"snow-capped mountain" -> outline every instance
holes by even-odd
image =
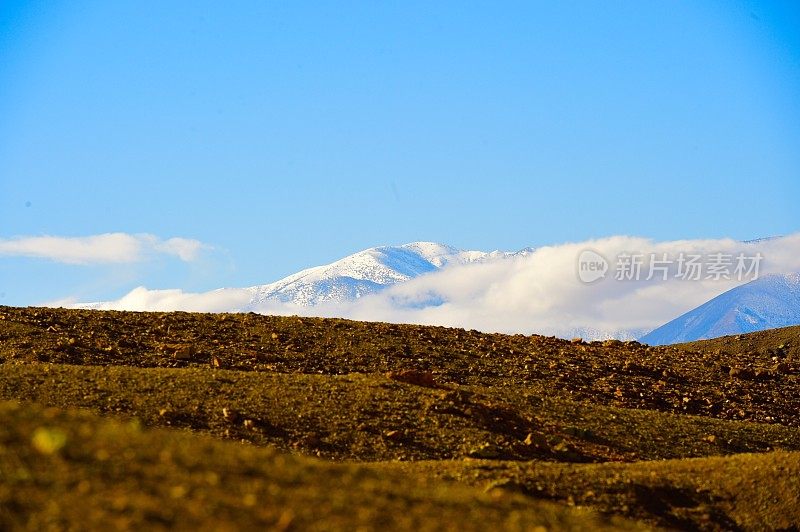
[[[651,345],[659,345],[684,342],[800,324],[800,273],[780,274],[768,275],[732,289],[718,296],[643,336],[640,340]]]
[[[253,293],[252,298],[244,310],[256,309],[264,303],[273,302],[291,303],[302,306],[312,306],[325,302],[338,302],[351,301],[398,283],[453,265],[487,261],[528,254],[532,249],[526,249],[516,252],[500,252],[463,251],[446,245],[429,242],[415,242],[399,246],[382,246],[367,249],[326,265],[309,268],[272,283],[254,286],[247,289]]]
[[[608,283],[596,290],[581,285],[573,267],[580,247],[573,244],[512,252],[465,251],[432,242],[415,242],[410,244],[369,248],[326,265],[309,268],[272,283],[242,288],[229,287],[205,292],[187,292],[180,289],[150,289],[140,285],[116,300],[91,303],[66,302],[70,307],[106,310],[229,312],[249,311],[270,314],[294,314],[462,327],[494,332],[533,333],[591,340],[638,338],[652,344],[671,343],[800,323],[800,274],[767,276],[722,295],[645,335],[646,331],[670,317],[656,307],[648,323],[642,323],[637,309],[651,309],[660,300],[642,290],[630,291],[630,284]],[[771,256],[784,257],[785,271],[800,271],[796,251],[800,235],[773,240]],[[622,249],[616,237],[599,242],[611,250]],[[631,246],[642,246],[641,239],[624,237]],[[709,298],[716,292],[700,285]],[[621,305],[623,312],[602,310]],[[584,245],[597,248],[595,240]],[[52,306],[62,306],[65,302],[53,302]]]

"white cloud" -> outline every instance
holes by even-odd
[[[197,259],[201,251],[210,247],[196,240],[176,237],[163,241],[154,240],[153,249],[163,253],[176,256],[185,262],[191,262]]]
[[[280,303],[268,303],[255,309],[264,313],[347,317],[351,319],[444,325],[498,332],[551,334],[567,336],[585,329],[608,331],[636,330],[642,332],[662,324],[745,281],[700,279],[695,281],[675,279],[676,265],[672,264],[667,281],[656,278],[646,280],[651,252],[659,257],[664,253],[674,260],[682,253],[686,256],[699,253],[706,261],[709,254],[722,253],[734,256],[742,252],[746,258],[761,253],[760,274],[800,272],[800,233],[782,238],[747,244],[728,239],[657,242],[643,238],[616,236],[597,240],[543,247],[525,257],[449,267],[411,280],[349,303],[328,303],[309,308]],[[179,310],[213,311],[232,310],[245,307],[251,294],[248,290],[231,289],[195,294],[172,290],[151,291],[139,287],[120,300],[105,304],[102,308],[141,310]],[[591,249],[609,260],[610,268],[605,278],[591,284],[581,283],[577,273],[577,259],[584,249]],[[621,253],[643,254],[642,280],[615,280],[616,259]]]
[[[178,310],[196,312],[224,312],[243,307],[249,300],[252,294],[244,289],[221,289],[208,292],[196,293],[184,292],[178,289],[156,290],[149,290],[144,287],[137,287],[120,299],[115,301],[87,304],[75,304],[69,301],[61,302],[68,306],[106,310],[155,311],[174,311]]]
[[[694,281],[674,279],[677,264],[672,264],[666,282],[657,277],[647,280],[650,253],[654,253],[658,259],[665,252],[668,259],[698,254],[706,261],[709,254],[722,253],[732,256],[732,271],[736,264],[736,257],[740,252],[747,258],[761,252],[760,274],[800,271],[800,234],[746,245],[729,239],[661,242],[640,238],[619,236],[584,242],[544,247],[525,257],[482,264],[471,264],[447,268],[409,281],[349,304],[325,305],[312,309],[298,309],[297,313],[347,317],[358,319],[443,325],[513,333],[541,333],[568,336],[574,331],[589,329],[605,331],[642,331],[656,327],[746,281],[705,279],[705,270],[701,279]],[[584,249],[594,249],[610,261],[610,269],[606,278],[591,284],[581,283],[577,273],[577,258]],[[642,280],[619,281],[615,279],[617,256],[626,253],[643,254]],[[267,306],[260,310],[289,313],[285,306]]]
[[[200,252],[208,246],[196,240],[181,238],[160,239],[154,235],[144,234],[106,233],[97,235],[78,237],[37,236],[19,237],[8,239],[0,239],[0,255],[40,258],[63,263],[84,265],[93,264],[130,263],[142,261],[154,254],[172,255],[187,263],[197,259]]]

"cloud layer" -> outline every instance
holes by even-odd
[[[758,275],[800,271],[800,233],[790,236],[750,243],[744,243],[728,239],[657,242],[648,239],[623,236],[539,248],[528,256],[491,262],[452,266],[411,280],[349,303],[332,303],[308,307],[269,302],[254,309],[266,313],[348,317],[355,319],[453,326],[498,332],[551,334],[565,336],[593,331],[604,331],[623,336],[643,333],[750,279],[755,272],[740,278],[736,275],[737,258],[763,257],[758,263]],[[248,290],[231,289],[195,294],[174,290],[153,291],[140,287],[116,301],[103,304],[102,308],[141,310],[178,310],[215,311],[245,308],[251,294]],[[580,280],[578,259],[588,249],[607,260],[608,268],[605,277],[588,284]],[[698,279],[682,279],[679,259],[699,256],[702,269]],[[640,257],[640,278],[620,279],[626,257]],[[727,277],[714,275],[714,266],[721,258],[727,261]]]
[[[39,258],[69,264],[87,265],[96,264],[112,264],[140,262],[154,255],[174,256],[185,262],[195,261],[202,250],[209,247],[197,240],[182,238],[172,238],[164,240],[149,234],[128,234],[119,232],[80,237],[36,236],[20,237],[9,239],[0,239],[0,255]]]
[[[251,292],[245,289],[221,289],[207,292],[197,293],[184,292],[178,289],[150,290],[144,287],[137,287],[118,300],[113,301],[87,304],[72,304],[65,302],[67,306],[73,306],[103,310],[156,311],[162,312],[175,311],[202,312],[227,312],[244,307],[252,296]]]

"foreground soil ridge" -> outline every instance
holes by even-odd
[[[450,328],[250,314],[151,313],[0,307],[0,448],[0,530],[83,527],[245,529],[256,526],[278,529],[493,529],[524,530],[596,529],[793,530],[800,525],[800,326],[672,346],[652,347],[635,342],[563,340],[550,337],[492,334]]]

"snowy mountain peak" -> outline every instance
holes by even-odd
[[[309,306],[328,301],[348,301],[379,291],[387,287],[454,264],[465,264],[509,257],[518,253],[497,252],[463,251],[447,245],[431,242],[414,242],[398,246],[380,246],[363,250],[329,264],[307,269],[270,284],[255,286],[248,288],[254,295],[245,310],[252,310],[269,301],[274,301]],[[527,254],[530,250],[524,250],[519,254]]]
[[[481,252],[465,252],[457,249],[451,246],[432,242],[413,242],[400,246],[397,248],[385,247],[379,249],[399,249],[406,250],[417,255],[438,268],[440,268],[455,261],[461,263],[466,254],[484,254]]]

